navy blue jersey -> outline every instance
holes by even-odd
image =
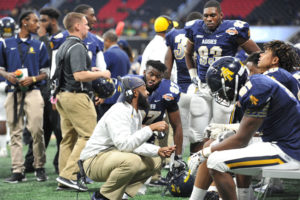
[[[163,120],[165,112],[165,111],[172,112],[177,111],[178,109],[178,103],[180,96],[180,91],[179,86],[175,83],[171,81],[166,79],[162,79],[158,87],[150,94],[149,93],[148,101],[150,105],[150,110],[146,112],[146,116],[143,121],[143,124],[149,124]],[[137,76],[143,79],[145,78],[142,76]]]
[[[104,60],[105,60],[107,67],[107,71],[108,69],[111,73],[111,78],[117,78],[117,76],[121,76],[120,77],[127,75],[129,71],[130,67],[130,62],[128,56],[118,45],[114,45],[107,49],[104,53]],[[116,84],[117,89],[114,95],[111,97],[105,100],[105,103],[108,104],[115,104],[120,94],[120,92]]]
[[[3,55],[4,64],[3,66],[7,72],[15,72],[17,69],[26,68],[28,69],[28,76],[39,76],[41,68],[49,68],[49,64],[50,64],[47,51],[45,44],[38,40],[32,39],[31,35],[24,43],[19,37],[19,34],[14,37],[8,38],[3,41],[2,46],[0,50],[0,55]],[[19,48],[23,55],[21,61],[21,55],[20,57]],[[8,83],[10,86],[11,84],[9,81]]]
[[[177,83],[180,87],[181,91],[186,92],[188,87],[191,83],[191,79],[185,62],[185,51],[186,47],[187,39],[185,36],[186,31],[184,30],[186,29],[172,29],[171,31],[167,33],[166,38],[166,45],[170,47],[172,51],[173,59],[174,57],[177,67]]]
[[[268,142],[274,142],[287,154],[293,158],[300,161],[300,105],[298,101],[292,93],[287,88],[277,81],[268,76],[261,74],[255,74],[250,77],[249,80],[239,92],[239,101],[246,116],[264,118],[263,123],[259,130],[261,132],[263,141]]]
[[[294,78],[296,78],[300,83],[300,71],[296,71],[292,72]]]
[[[197,52],[199,60],[198,73],[199,77],[202,82],[205,82],[206,73],[209,66],[211,64],[217,59],[224,56],[235,56],[237,52],[239,44],[237,43],[237,39],[240,38],[247,40],[250,38],[250,34],[249,27],[248,23],[238,20],[224,20],[214,32],[210,32],[207,28],[203,20],[196,20],[193,25],[185,27],[186,32],[186,36],[190,41],[194,43],[194,48],[195,52]]]
[[[300,88],[300,84],[296,78],[290,73],[289,72],[282,68],[272,68],[265,72],[264,73],[264,74],[276,80],[282,84],[293,93],[295,97],[299,100],[300,100],[300,94],[299,92]]]
[[[91,59],[91,66],[94,67],[96,66],[96,56],[99,51],[103,51],[104,44],[101,38],[89,32],[86,38],[83,41],[86,46],[88,50],[88,53]],[[53,50],[55,50],[59,48],[61,44],[65,41],[67,36],[69,36],[69,32],[68,31],[64,31],[64,32],[59,33],[50,37],[51,45]]]

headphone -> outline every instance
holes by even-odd
[[[123,79],[119,76],[117,77],[118,79],[122,84],[124,91],[124,101],[129,102],[127,103],[131,103],[134,96],[134,93],[132,89],[129,85],[129,79],[127,78],[123,78]]]
[[[168,30],[172,29],[174,27],[173,24],[172,20],[170,19],[171,18],[165,15],[160,16],[164,18],[167,20],[167,21],[169,25],[167,29]]]

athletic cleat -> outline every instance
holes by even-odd
[[[25,176],[25,174],[21,173],[12,173],[11,177],[5,179],[4,182],[9,183],[16,183],[23,182],[27,180]]]

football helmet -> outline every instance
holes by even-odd
[[[237,99],[240,88],[244,85],[247,80],[248,74],[247,70],[239,59],[230,56],[226,56],[219,59],[212,64],[208,69],[206,76],[206,81],[210,89],[212,95],[215,99],[216,102],[222,105],[226,106],[230,106],[230,104],[234,104]]]
[[[14,36],[15,32],[16,26],[14,19],[10,17],[5,17],[0,20],[0,33],[1,37],[6,38],[8,38]]]
[[[172,196],[177,197],[190,197],[190,196],[192,192],[195,178],[189,172],[184,169],[173,168],[173,166],[170,171],[168,173],[166,177],[167,181],[167,188],[171,194]]]
[[[116,92],[115,85],[113,79],[99,78],[97,79],[92,81],[92,87],[94,91],[95,92],[97,97],[102,98],[108,98],[115,94],[115,90]]]

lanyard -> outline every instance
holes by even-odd
[[[24,67],[24,63],[27,57],[29,48],[30,45],[25,42],[21,42],[22,43],[18,43],[18,49],[21,62],[22,66],[22,68]],[[25,53],[25,56],[23,53],[21,45],[23,43],[27,46]]]

